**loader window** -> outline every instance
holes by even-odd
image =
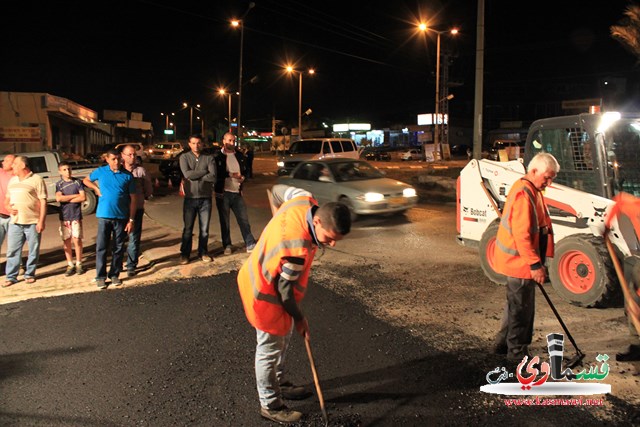
[[[563,128],[540,129],[537,139],[540,143],[542,151],[552,154],[557,160],[560,166],[560,170],[554,182],[595,194],[600,194],[599,176],[594,172],[592,146],[588,133],[579,128]]]
[[[640,197],[640,169],[638,166],[640,163],[640,130],[636,122],[622,122],[616,126],[609,130],[607,138],[611,141],[607,149],[610,164],[614,167],[614,172],[616,179],[616,192],[622,191]]]

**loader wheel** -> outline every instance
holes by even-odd
[[[499,225],[499,219],[490,224],[484,232],[480,241],[479,246],[480,264],[486,276],[492,281],[498,284],[505,285],[507,282],[507,277],[495,271],[494,264],[494,250],[496,242],[496,237]]]
[[[551,264],[549,274],[552,285],[558,294],[572,304],[582,307],[596,307],[600,308],[609,307],[619,300],[620,288],[612,261],[605,244],[603,238],[585,234],[568,236],[558,242],[555,248],[555,255]]]

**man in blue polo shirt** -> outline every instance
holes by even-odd
[[[132,174],[122,167],[120,153],[116,150],[109,150],[106,157],[107,165],[98,168],[83,180],[84,185],[93,190],[100,199],[97,207],[96,216],[98,220],[98,228],[96,240],[96,276],[95,280],[98,288],[103,289],[107,288],[106,280],[109,276],[113,285],[119,286],[123,283],[119,277],[122,268],[124,251],[127,234],[132,230],[135,216],[137,197],[135,184]],[[111,238],[114,240],[112,258],[108,275],[106,269],[107,251],[111,245]]]

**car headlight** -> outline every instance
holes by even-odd
[[[358,197],[360,198],[366,202],[379,202],[383,200],[384,200],[384,195],[380,193],[370,192],[369,192],[364,194],[365,195]]]
[[[277,166],[280,167],[284,167],[284,162],[282,161],[277,161]]]
[[[415,197],[416,195],[416,190],[413,188],[407,188],[403,190],[403,197]]]

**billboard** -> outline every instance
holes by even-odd
[[[105,121],[120,122],[126,122],[127,120],[127,112],[125,111],[113,110],[103,110],[103,120]]]

